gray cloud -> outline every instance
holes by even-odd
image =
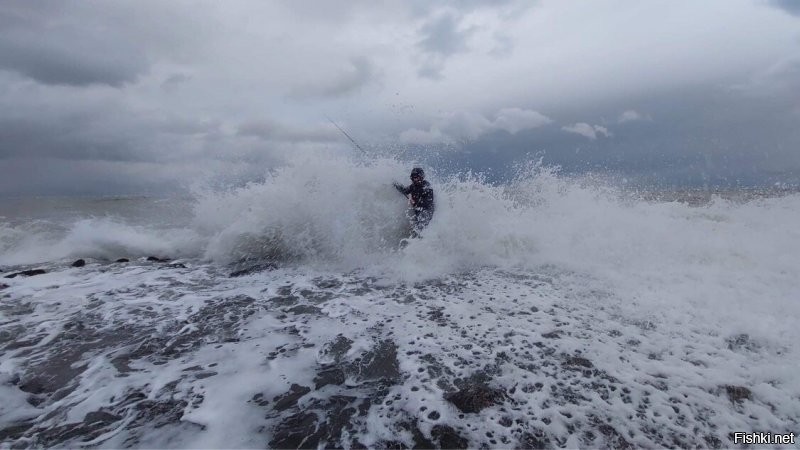
[[[800,16],[800,3],[795,0],[769,0],[769,3],[773,6],[783,10],[791,15]]]
[[[177,73],[167,77],[161,84],[162,88],[169,90],[174,89],[183,84],[191,80],[191,76],[186,74],[181,73]]]
[[[437,80],[441,78],[441,74],[446,60],[453,55],[467,50],[467,41],[474,32],[475,28],[462,28],[460,24],[461,16],[447,12],[431,18],[420,28],[421,40],[417,43],[424,55],[422,63],[417,72],[420,77]]]
[[[465,144],[461,152],[450,152],[447,165],[439,169],[446,171],[448,165],[486,172],[495,180],[507,179],[513,172],[514,163],[540,157],[545,165],[559,166],[566,174],[603,173],[648,186],[709,186],[770,185],[774,183],[800,183],[800,131],[796,125],[800,115],[795,104],[774,102],[770,96],[753,97],[751,93],[699,86],[677,96],[667,93],[625,99],[616,105],[604,105],[573,112],[560,120],[569,123],[576,117],[600,119],[605,113],[635,105],[637,110],[649,112],[658,117],[658,121],[644,120],[630,121],[617,125],[613,131],[614,139],[588,139],[580,134],[566,133],[556,127],[541,127],[512,134],[493,132]],[[414,156],[424,160],[427,153],[421,152]],[[426,159],[431,165],[439,164],[436,159]]]
[[[299,152],[317,152],[321,148],[347,149],[348,144],[334,127],[320,118],[326,113],[338,117],[357,138],[404,149],[421,161],[435,158],[444,166],[507,173],[512,163],[541,153],[546,164],[559,164],[568,172],[607,171],[640,178],[666,177],[684,181],[793,179],[800,170],[800,69],[796,22],[760,3],[719,0],[670,2],[670,14],[663,14],[663,4],[613,0],[596,0],[590,8],[579,2],[506,0],[371,2],[363,0],[322,7],[314,2],[225,2],[214,8],[198,8],[189,3],[148,0],[108,2],[34,2],[7,0],[0,5],[0,194],[19,190],[56,191],[72,182],[100,192],[151,186],[178,186],[201,173],[255,175]],[[798,11],[793,2],[772,2],[792,14]],[[584,135],[564,131],[584,123]]]
[[[538,111],[516,108],[504,108],[495,113],[493,119],[488,118],[482,114],[460,111],[447,114],[439,118],[426,130],[414,128],[403,131],[399,137],[401,142],[422,145],[439,143],[450,144],[463,144],[473,141],[486,134],[501,130],[511,134],[515,134],[521,131],[540,127],[550,124],[552,120]]]
[[[485,53],[497,58],[507,57],[511,55],[515,45],[514,39],[504,31],[504,25],[511,23],[534,4],[530,2],[515,2],[511,0],[494,1],[475,0],[471,1],[461,1],[429,3],[417,7],[417,14],[424,15],[425,20],[419,30],[420,40],[416,43],[423,56],[417,72],[418,77],[440,80],[447,60],[456,54],[467,53],[471,50],[468,42],[474,39],[479,41]],[[477,25],[469,21],[479,14],[493,19]]]
[[[5,25],[0,30],[0,69],[12,71],[46,84],[82,86],[94,84],[105,84],[117,87],[127,82],[132,82],[150,67],[145,53],[130,41],[130,37],[121,36],[112,30],[104,30],[101,34],[88,23],[74,23],[64,20],[54,20],[54,11],[50,11],[37,2],[19,3],[11,1],[0,6],[0,22]],[[64,13],[59,6],[55,6],[56,12]]]
[[[123,103],[108,100],[106,91],[80,89],[81,95],[63,97],[50,92],[54,90],[61,92],[64,88],[46,87],[34,87],[21,95],[7,95],[0,97],[0,154],[0,160],[9,160],[22,158],[48,158],[62,160],[92,160],[101,161],[160,162],[181,159],[192,153],[199,152],[222,132],[222,122],[161,113],[140,114]],[[43,90],[42,96],[23,95]]]
[[[511,55],[513,51],[514,47],[514,42],[508,35],[498,31],[493,34],[494,41],[494,45],[489,54],[496,57],[507,57]]]
[[[418,17],[426,17],[443,10],[456,11],[460,14],[464,14],[473,12],[477,10],[501,10],[515,4],[515,0],[447,0],[436,2],[432,2],[424,0],[411,0],[404,3],[409,5],[413,14]],[[531,2],[517,2],[515,10],[527,9],[531,6]]]
[[[184,164],[174,165],[140,162],[100,161],[84,161],[47,158],[30,158],[16,159],[4,160],[0,168],[0,193],[52,194],[65,195],[95,195],[100,192],[106,195],[149,194],[157,194],[177,189],[181,181],[173,175],[178,171],[190,174],[195,177],[199,177],[201,172]],[[24,173],[25,177],[19,177],[19,173]],[[97,189],[102,185],[102,190]]]
[[[39,34],[22,33],[18,36],[0,36],[0,68],[19,73],[44,84],[83,86],[94,84],[103,84],[118,87],[125,83],[134,81],[149,68],[145,56],[130,49],[124,50],[118,45],[111,46],[106,43],[81,36],[72,37],[69,44],[65,45],[58,41],[42,42]]]
[[[446,13],[430,20],[422,26],[420,31],[422,38],[418,45],[426,52],[431,53],[446,57],[465,50],[466,48],[466,41],[474,30],[468,29],[459,29],[459,19],[453,14]]]
[[[329,77],[327,75],[324,80],[314,84],[297,87],[292,90],[292,96],[298,98],[332,98],[344,96],[357,92],[377,79],[378,75],[372,63],[366,57],[354,57],[349,62],[349,66],[345,70]]]
[[[444,62],[440,59],[429,58],[421,64],[418,69],[417,73],[419,77],[434,80],[442,80],[442,71],[444,68]]]
[[[562,129],[567,132],[581,135],[591,140],[595,140],[600,136],[607,137],[611,137],[612,135],[607,128],[599,125],[595,125],[593,126],[583,122],[581,122],[563,126]]]
[[[295,142],[334,142],[341,139],[340,132],[331,124],[324,124],[312,126],[301,127],[284,124],[269,120],[262,120],[260,121],[253,121],[242,124],[238,129],[238,134],[244,136],[257,137],[264,140],[274,141]]]
[[[739,94],[754,97],[771,97],[778,102],[792,102],[797,103],[800,99],[800,56],[795,55],[782,59],[760,71],[743,83],[733,85],[731,89]]]
[[[46,157],[65,160],[83,160],[149,162],[168,160],[186,150],[186,143],[181,136],[191,134],[186,129],[180,130],[172,128],[173,124],[168,124],[162,129],[154,123],[131,122],[128,127],[113,126],[106,129],[102,126],[91,126],[85,117],[63,117],[49,122],[30,119],[0,119],[0,140],[5,143],[0,154],[0,160],[18,158],[35,158]]]
[[[652,120],[649,115],[641,113],[635,110],[629,109],[621,113],[617,119],[617,123],[623,123],[639,121],[644,120]]]

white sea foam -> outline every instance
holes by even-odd
[[[722,272],[729,276],[740,270],[752,276],[753,270],[792,276],[782,268],[796,264],[800,233],[793,225],[800,217],[800,194],[738,203],[717,198],[700,208],[677,202],[647,201],[623,194],[612,186],[559,176],[556,171],[533,164],[521,169],[513,181],[504,185],[492,185],[469,173],[445,178],[430,174],[437,201],[436,215],[421,240],[412,242],[403,252],[397,252],[398,241],[406,232],[405,201],[391,186],[391,181],[405,181],[408,165],[391,159],[377,159],[362,163],[332,155],[322,158],[299,157],[290,164],[267,174],[264,181],[224,191],[204,191],[185,201],[193,204],[194,215],[165,223],[160,216],[151,218],[159,226],[148,226],[146,219],[128,220],[115,216],[93,216],[58,222],[54,219],[0,224],[0,265],[30,264],[74,257],[108,258],[154,254],[198,258],[222,264],[243,261],[289,261],[342,271],[374,266],[408,277],[435,277],[477,267],[531,267],[552,263],[624,280],[632,273],[660,276]]]
[[[423,238],[397,250],[405,227],[405,201],[389,184],[401,180],[410,167],[389,159],[358,163],[344,158],[300,159],[255,183],[223,192],[203,192],[194,197],[191,219],[152,226],[116,217],[7,222],[0,231],[0,265],[46,263],[50,274],[8,279],[0,312],[0,393],[15,409],[0,409],[0,424],[24,427],[5,442],[25,445],[193,447],[251,447],[291,443],[290,425],[303,431],[303,419],[364,407],[332,445],[420,444],[420,435],[434,443],[445,424],[474,446],[530,445],[528,433],[542,432],[552,445],[621,446],[619,439],[640,447],[729,445],[728,432],[751,430],[790,431],[800,422],[800,379],[795,375],[799,349],[800,194],[738,201],[715,198],[699,207],[677,202],[647,200],[604,183],[561,176],[555,171],[532,164],[506,185],[490,185],[477,176],[429,177],[436,192],[437,211]],[[444,397],[474,374],[485,374],[506,396],[503,404],[465,415]],[[382,391],[360,368],[379,349],[396,351],[398,376],[388,375],[391,386]],[[91,260],[85,268],[65,268],[68,258],[112,259],[150,254],[183,258],[188,268],[138,260],[126,266]],[[88,444],[59,429],[100,411],[114,415],[97,435],[87,428]],[[254,265],[275,261],[279,269],[230,279],[228,264]],[[275,408],[294,383],[304,390],[285,409]],[[331,366],[342,370],[340,382],[320,383]],[[348,341],[341,353],[331,350],[342,338]],[[73,379],[58,379],[73,370]]]
[[[413,285],[375,280],[363,274],[282,269],[231,279],[207,265],[185,268],[138,265],[114,266],[105,272],[71,268],[31,278],[13,279],[1,331],[19,330],[0,360],[0,392],[18,408],[0,412],[0,424],[34,424],[29,433],[15,442],[28,445],[81,445],[196,448],[289,446],[295,434],[311,438],[315,425],[299,418],[317,417],[337,439],[327,444],[343,447],[354,437],[364,445],[380,447],[398,441],[410,446],[417,442],[413,429],[436,443],[434,427],[448,426],[471,445],[531,445],[525,434],[541,432],[551,445],[613,446],[621,438],[635,446],[707,446],[711,437],[726,443],[729,432],[746,429],[791,430],[797,423],[800,386],[795,375],[798,332],[780,333],[798,320],[790,310],[771,324],[779,327],[744,336],[739,325],[711,320],[714,314],[675,295],[672,306],[682,305],[682,315],[663,314],[652,305],[626,301],[625,294],[606,290],[604,280],[553,266],[521,270],[484,269]],[[445,399],[459,381],[477,374],[488,376],[490,385],[505,392],[503,403],[465,414]],[[386,341],[382,355],[398,361],[395,369],[365,364]],[[728,385],[749,388],[748,400],[731,400],[726,393]],[[88,415],[108,411],[108,424],[89,425]],[[78,373],[58,382],[64,360]],[[305,389],[291,401],[281,401],[293,384]],[[330,368],[343,371],[341,380],[322,381]],[[771,314],[752,310],[748,318],[757,323]],[[57,388],[66,397],[54,402],[47,393]],[[21,389],[31,393],[37,407],[27,403]],[[348,431],[340,435],[337,423],[344,418]],[[348,341],[344,349],[333,350],[338,339]],[[13,309],[35,305],[27,314]]]
[[[183,228],[161,228],[127,224],[114,218],[86,218],[67,223],[56,223],[45,221],[30,222],[14,226],[0,223],[0,265],[24,265],[56,261],[68,258],[91,258],[109,260],[155,255],[178,257],[195,255],[200,242],[197,236],[190,230]]]
[[[408,229],[404,216],[405,200],[389,185],[392,180],[402,181],[409,168],[392,159],[377,159],[365,163],[331,155],[327,158],[300,157],[289,165],[268,174],[264,181],[225,191],[199,193],[194,200],[194,214],[189,221],[154,227],[127,223],[117,217],[82,218],[68,223],[37,221],[0,228],[0,264],[8,266],[83,257],[103,259],[152,255],[195,258],[221,264],[275,262],[346,272],[359,269],[404,281],[420,281],[484,267],[511,268],[534,268],[549,264],[592,276],[627,300],[680,316],[686,308],[715,310],[718,320],[740,322],[744,328],[771,327],[770,323],[750,324],[746,312],[759,310],[775,316],[798,313],[800,305],[786,300],[796,295],[800,269],[800,194],[738,202],[717,198],[700,207],[677,202],[649,201],[625,194],[610,186],[559,176],[555,171],[532,164],[520,170],[513,181],[505,185],[489,185],[477,176],[429,177],[436,192],[436,215],[421,240],[413,240],[404,250],[398,251],[398,241]]]

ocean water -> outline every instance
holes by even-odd
[[[222,191],[199,191],[185,198],[53,198],[0,200],[0,329],[0,447],[294,448],[299,447],[733,447],[732,433],[741,431],[800,432],[800,330],[800,193],[770,191],[645,193],[587,178],[566,177],[537,165],[521,167],[514,181],[492,186],[478,176],[430,177],[437,195],[436,216],[421,238],[400,249],[398,243],[407,231],[404,200],[390,185],[405,180],[409,165],[386,158],[360,163],[341,157],[322,162],[304,158],[268,175],[264,181]],[[29,269],[44,269],[43,275],[13,275]],[[80,257],[86,266],[71,267]]]

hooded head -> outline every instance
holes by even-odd
[[[416,167],[412,169],[410,177],[412,182],[412,183],[417,184],[423,183],[425,175],[423,169],[418,167]]]

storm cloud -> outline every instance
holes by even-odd
[[[536,111],[513,108],[505,108],[498,111],[494,116],[490,118],[477,113],[471,113],[463,111],[446,115],[437,120],[428,130],[410,129],[399,134],[401,142],[413,144],[430,144],[441,143],[450,144],[471,142],[488,133],[499,130],[504,130],[509,133],[514,134],[522,130],[537,128],[552,123],[551,119]]]
[[[356,92],[371,82],[375,82],[378,76],[372,63],[366,57],[356,57],[351,59],[344,69],[332,75],[325,74],[323,79],[315,83],[297,87],[293,91],[293,96],[300,99],[307,98],[334,98],[348,95]]]
[[[333,142],[341,139],[340,132],[331,124],[322,124],[300,128],[291,126],[268,120],[262,120],[262,121],[248,122],[241,125],[238,130],[238,133],[243,136],[251,136],[270,141],[269,140],[295,142]]]
[[[373,148],[402,147],[406,155],[440,173],[468,169],[508,177],[517,163],[538,158],[569,173],[606,173],[625,178],[676,184],[797,183],[800,170],[800,39],[800,11],[795,2],[778,0],[636,1],[601,0],[596,2],[526,1],[369,2],[360,0],[337,5],[303,1],[286,4],[241,0],[197,7],[193,2],[140,1],[102,3],[5,1],[0,8],[0,195],[43,193],[174,190],[205,177],[233,179],[259,176],[299,152],[352,151],[329,117]]]
[[[782,9],[790,14],[797,16],[800,16],[800,5],[797,1],[791,0],[770,0],[771,4],[776,7]]]

